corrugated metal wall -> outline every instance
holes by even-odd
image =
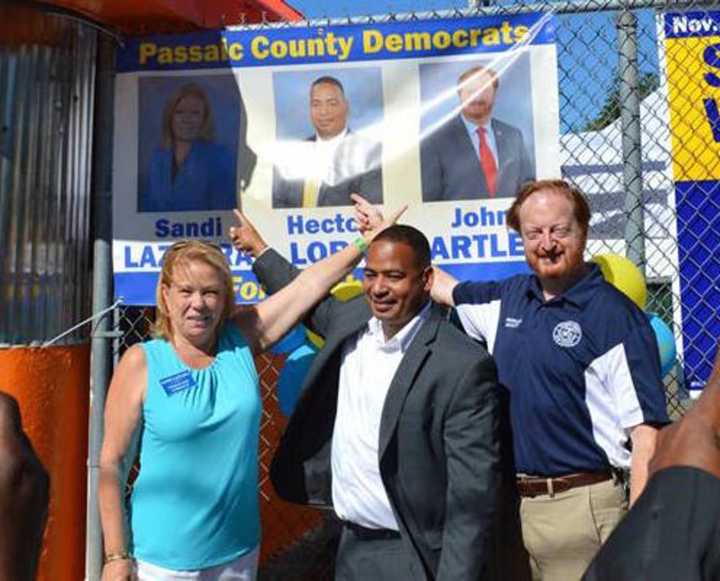
[[[97,32],[83,23],[35,12],[30,23],[25,12],[22,17],[23,37],[0,42],[0,344],[25,344],[50,339],[88,315],[91,302],[89,225],[93,106]],[[74,334],[64,342],[76,342],[84,337]]]

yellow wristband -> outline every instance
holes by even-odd
[[[109,553],[104,556],[104,563],[106,564],[114,561],[127,560],[131,560],[132,556],[126,551],[115,553]]]
[[[364,237],[360,236],[353,240],[353,243],[358,249],[361,253],[365,253],[366,252],[368,248],[368,244]]]

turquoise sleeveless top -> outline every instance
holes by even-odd
[[[224,564],[250,552],[260,543],[260,525],[258,499],[258,448],[261,401],[258,378],[249,346],[234,325],[226,324],[221,331],[216,359],[207,368],[196,370],[185,365],[167,340],[153,340],[143,344],[147,362],[147,391],[143,411],[143,431],[140,443],[140,472],[133,489],[130,505],[131,550],[137,559],[173,570],[196,570]]]

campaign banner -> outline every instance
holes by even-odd
[[[347,25],[228,29],[202,33],[129,39],[118,54],[116,83],[113,193],[115,294],[129,304],[154,305],[156,280],[164,251],[176,241],[196,237],[222,245],[235,277],[238,302],[254,302],[263,296],[251,271],[249,259],[230,248],[226,231],[234,222],[232,209],[239,206],[273,247],[301,268],[330,255],[357,237],[350,194],[356,192],[388,211],[409,204],[402,221],[423,230],[431,243],[434,262],[463,279],[498,279],[526,270],[521,239],[506,228],[505,214],[521,184],[530,179],[560,176],[558,101],[554,20],[549,13]]]
[[[716,252],[720,244],[720,118],[720,12],[698,12],[666,13],[663,17],[665,56],[671,129],[673,167],[676,201],[684,366],[686,384],[691,389],[703,388],[709,377],[720,331],[720,255]]]

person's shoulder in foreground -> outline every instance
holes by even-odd
[[[688,466],[673,466],[660,471],[651,478],[642,494],[632,509],[598,553],[583,577],[583,581],[714,581],[720,579],[720,479],[701,469]]]
[[[13,397],[0,391],[0,580],[29,581],[34,579],[47,514],[49,495],[49,477],[36,455],[22,427],[18,404]]]
[[[720,424],[720,356],[717,356],[713,373],[700,399],[682,419],[660,432],[654,457],[650,463],[651,476],[647,487],[630,512],[597,555],[584,576],[583,581],[712,581],[720,579],[720,445],[717,435]]]

